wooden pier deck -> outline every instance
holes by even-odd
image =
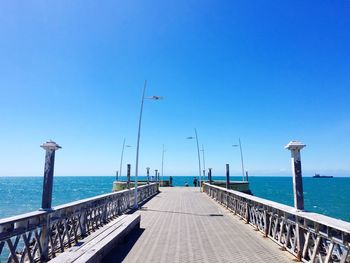
[[[116,249],[105,258],[105,262],[223,262],[293,262],[294,258],[287,252],[281,251],[280,247],[271,240],[263,237],[261,233],[256,231],[250,226],[212,200],[206,193],[200,193],[198,188],[196,189],[189,187],[184,188],[176,187],[174,188],[161,188],[161,193],[143,205],[137,213],[141,214],[141,230],[132,234],[128,241]]]

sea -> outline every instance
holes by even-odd
[[[344,177],[324,178],[318,179],[304,176],[303,181],[305,210],[315,212],[350,222],[350,177]],[[16,177],[0,177],[0,218],[4,218],[20,214],[37,210],[40,208],[41,204],[43,177]],[[110,193],[112,189],[112,185],[115,178],[111,176],[58,176],[54,177],[53,198],[52,202],[54,206],[106,193]],[[272,176],[268,177],[264,176],[249,176],[250,188],[254,196],[256,196],[291,206],[293,206],[293,200],[292,177]],[[183,186],[187,183],[191,186],[193,181],[194,176],[173,176],[173,183],[174,187]],[[225,180],[225,176],[215,176],[212,180]],[[231,181],[240,181],[242,177],[230,177]],[[139,180],[146,180],[146,177],[139,176]],[[170,177],[164,176],[164,181]],[[123,176],[121,180],[127,180]]]

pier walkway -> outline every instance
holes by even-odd
[[[105,262],[226,262],[294,262],[292,255],[281,250],[279,246],[271,240],[263,237],[261,233],[256,231],[249,225],[218,204],[205,193],[200,193],[198,188],[184,187],[176,187],[174,188],[160,188],[162,192],[143,205],[137,213],[141,214],[141,230],[132,234],[128,242],[120,246],[105,258]]]

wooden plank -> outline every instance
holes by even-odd
[[[122,215],[114,220],[103,227],[97,230],[90,235],[83,239],[78,242],[79,243],[73,246],[74,247],[69,248],[64,252],[60,254],[56,257],[53,259],[49,261],[55,263],[65,262],[69,262],[69,260],[74,260],[74,254],[72,253],[83,247],[89,242],[96,238],[100,235],[112,228],[117,227],[126,216],[127,215]]]
[[[97,239],[97,238],[90,242],[87,246],[83,248],[84,252],[81,257],[80,257],[73,263],[91,263],[100,262],[103,258],[106,255],[113,249],[115,248],[118,243],[122,241],[124,237],[136,227],[140,226],[140,221],[141,215],[132,215],[127,217],[121,226],[108,235],[104,235],[103,237]]]
[[[110,236],[115,238],[118,233],[116,230],[123,230],[130,222],[134,220],[139,222],[141,218],[137,215],[122,215],[108,224],[101,228],[91,234],[74,246],[50,261],[50,262],[54,263],[69,262],[73,262],[79,258],[82,254],[91,249],[91,244],[95,244],[99,242],[110,235]]]

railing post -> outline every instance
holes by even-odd
[[[304,245],[305,244],[305,240],[302,229],[300,222],[300,219],[297,215],[296,217],[296,230],[297,248],[297,254],[296,256],[298,261],[302,261]],[[315,249],[317,249],[316,247]]]
[[[267,207],[264,207],[264,237],[267,237],[268,235],[268,231],[269,229],[268,230],[269,225],[268,218],[268,214],[266,210],[267,210]]]
[[[59,145],[52,141],[49,141],[40,146],[46,151],[45,159],[44,176],[42,199],[42,206],[41,210],[49,211],[51,210],[52,200],[53,178],[54,173],[55,151],[61,148]],[[46,261],[48,260],[49,248],[50,224],[50,216],[48,212],[45,216],[45,222],[42,227],[42,230],[40,240],[41,245],[42,249],[41,260]]]
[[[122,197],[120,195],[117,200],[118,214],[119,215],[123,214],[122,213],[122,200],[121,202]]]
[[[159,186],[161,186],[160,174],[157,170],[157,174]]]
[[[249,209],[250,209],[247,201],[246,203],[246,216],[245,214],[246,220],[247,225],[250,221],[249,218]]]
[[[108,200],[105,200],[104,202],[105,204],[103,206],[103,216],[102,214],[103,218],[103,223],[105,224],[107,222],[108,214]]]
[[[149,172],[150,168],[148,167],[146,168],[147,172],[147,184],[151,183],[150,182],[149,177]]]
[[[131,164],[127,164],[127,181],[128,197],[128,207],[130,207],[131,203],[130,205],[131,200],[130,195],[131,195],[130,186],[130,180],[131,168]]]
[[[131,169],[131,165],[129,164],[127,164],[127,189],[130,190],[130,179]]]
[[[155,180],[157,185],[157,189],[159,192],[159,188],[158,175],[158,171],[156,168],[155,173]]]
[[[209,172],[208,173],[208,178],[209,176],[208,180],[209,178],[209,184],[212,184],[212,168],[208,168]]]
[[[294,203],[294,207],[298,210],[304,210],[304,202],[303,191],[302,176],[302,172],[300,154],[300,150],[306,146],[306,145],[301,143],[301,142],[296,141],[292,141],[287,145],[286,144],[285,148],[291,151],[292,164],[293,180]]]
[[[229,164],[226,164],[226,189],[230,189],[230,175],[229,168]]]
[[[87,232],[86,225],[86,208],[85,206],[82,210],[79,220],[80,222],[80,227],[81,235],[82,237],[86,236]]]

